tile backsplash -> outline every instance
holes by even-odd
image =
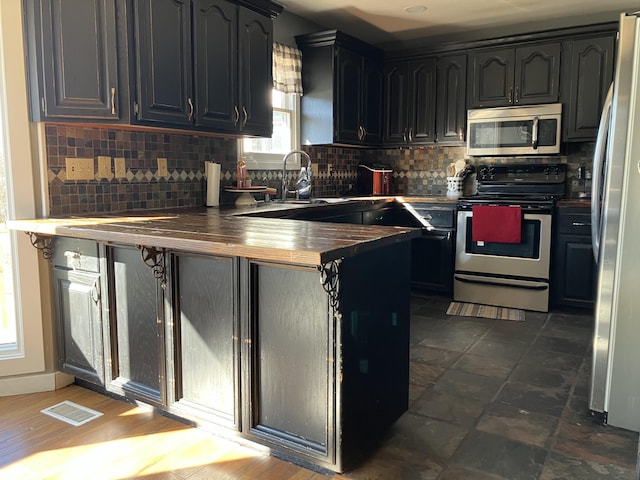
[[[50,215],[60,215],[109,212],[202,205],[205,186],[204,161],[213,160],[221,164],[221,204],[230,204],[236,199],[235,195],[224,191],[224,187],[235,185],[235,168],[237,157],[237,139],[185,133],[139,130],[114,127],[89,127],[55,124],[45,124]],[[314,196],[342,196],[355,194],[359,163],[384,164],[393,169],[393,192],[402,195],[440,196],[446,194],[446,167],[456,160],[465,159],[465,148],[461,146],[435,146],[409,148],[366,149],[330,146],[304,146],[319,170],[314,182]],[[98,178],[87,181],[67,181],[65,158],[70,157],[94,158],[97,166],[97,156],[124,157],[126,164],[126,176],[122,178]],[[590,172],[593,143],[568,144],[566,155],[549,159],[528,160],[564,162],[568,164],[567,196],[571,198],[588,189],[588,180],[577,178],[578,167],[583,166]],[[283,173],[279,170],[250,170],[248,176],[254,184],[264,184],[280,189]],[[159,177],[157,170],[158,157],[167,158],[168,177]],[[481,163],[513,161],[513,158],[483,159]],[[466,158],[468,164],[480,163],[478,158]],[[288,170],[288,177],[291,181],[298,172]]]

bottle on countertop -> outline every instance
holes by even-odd
[[[237,165],[237,188],[245,188],[247,185],[247,178],[246,164],[243,156],[238,158]]]

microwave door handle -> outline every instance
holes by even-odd
[[[539,119],[536,115],[533,120],[532,135],[532,146],[533,150],[537,150],[538,148],[538,135],[539,123]]]

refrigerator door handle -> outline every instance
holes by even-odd
[[[591,220],[592,246],[595,262],[598,263],[599,257],[601,226],[601,194],[604,188],[602,176],[607,153],[607,139],[609,134],[613,89],[614,85],[612,83],[606,96],[601,116],[595,148],[592,172],[591,214]]]

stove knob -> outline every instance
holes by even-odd
[[[490,179],[493,179],[495,176],[495,170],[492,166],[488,168],[488,174]]]

